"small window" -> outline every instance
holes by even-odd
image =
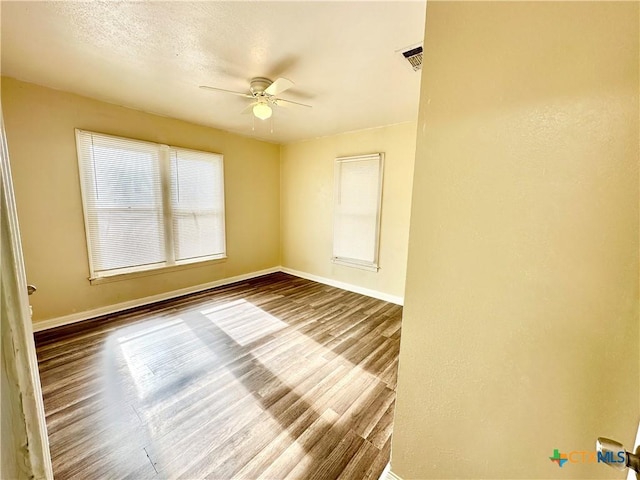
[[[91,279],[225,257],[223,157],[217,154],[189,150],[80,130],[76,130],[76,135]]]
[[[383,169],[383,154],[379,153],[368,155],[337,158],[335,162],[334,226],[333,253],[333,262],[374,271],[379,269],[378,258]]]

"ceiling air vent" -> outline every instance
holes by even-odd
[[[409,62],[413,71],[417,71],[421,70],[423,58],[423,49],[422,45],[417,45],[401,51],[400,52],[405,59]]]

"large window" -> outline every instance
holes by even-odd
[[[333,262],[374,271],[379,269],[378,258],[383,167],[383,154],[377,154],[337,158],[335,162],[334,226],[333,255]]]
[[[80,130],[76,130],[76,136],[85,218],[91,279],[194,262],[224,258],[225,252],[223,159],[221,155],[178,148]]]

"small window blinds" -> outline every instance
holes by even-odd
[[[222,155],[194,151],[80,130],[76,130],[76,137],[91,275],[94,278],[224,257],[225,252],[223,161]]]
[[[171,153],[171,204],[175,259],[179,261],[225,254],[224,224],[224,202],[222,156],[181,149],[173,149]]]
[[[334,226],[333,255],[333,262],[375,271],[378,271],[378,252],[380,220],[383,168],[383,153],[368,155],[338,158],[335,162]]]

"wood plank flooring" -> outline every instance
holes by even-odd
[[[175,479],[305,479],[318,480],[377,479],[389,461],[402,310],[399,306],[288,275],[278,273],[137,309],[35,334],[55,479]]]

